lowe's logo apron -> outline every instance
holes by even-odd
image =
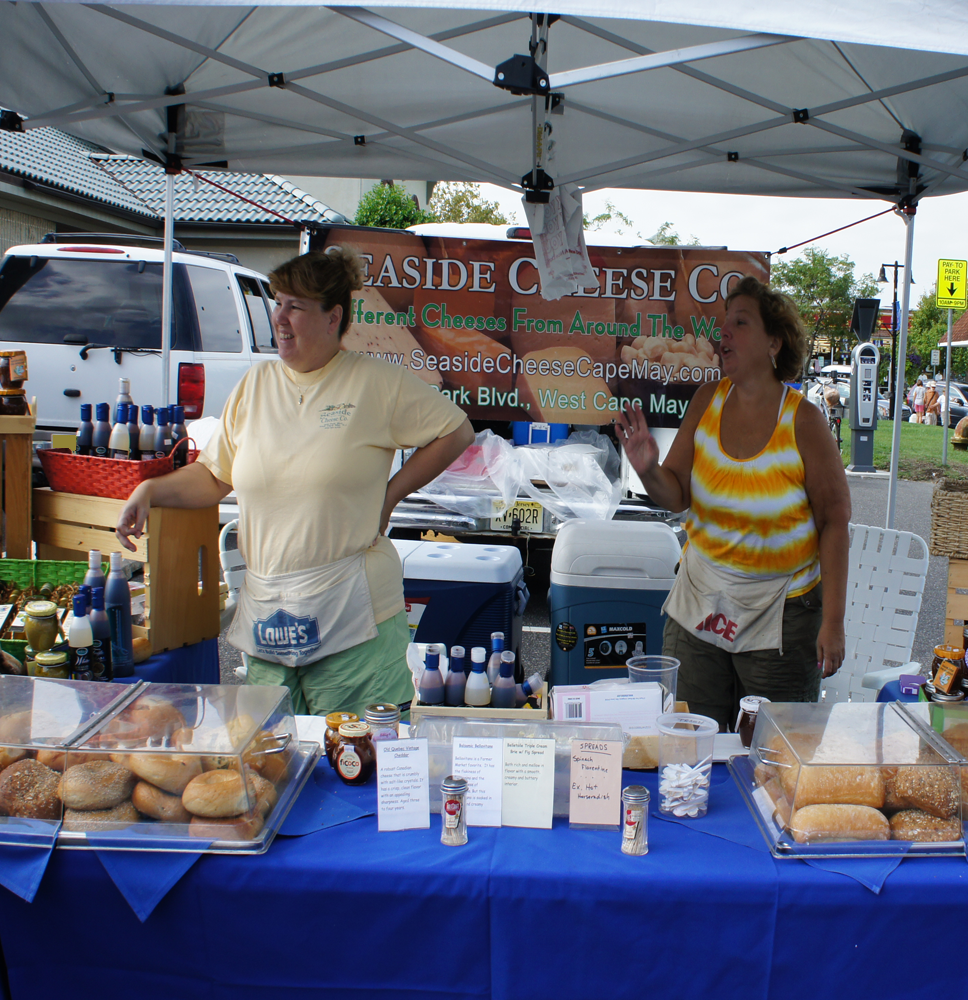
[[[253,639],[260,654],[276,654],[282,651],[287,652],[296,648],[306,652],[313,652],[320,647],[319,626],[318,619],[314,617],[294,615],[282,608],[267,618],[255,621],[253,628]]]

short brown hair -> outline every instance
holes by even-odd
[[[736,297],[745,296],[756,300],[767,335],[776,337],[782,342],[776,358],[776,376],[781,381],[798,380],[802,373],[802,366],[808,350],[807,337],[798,308],[790,296],[772,289],[752,276],[744,276],[732,289],[725,300],[727,308]]]
[[[363,289],[363,268],[359,257],[353,249],[345,246],[333,245],[322,251],[312,251],[291,259],[269,273],[270,289],[273,295],[280,293],[319,301],[324,310],[329,311],[337,305],[343,306],[339,332],[341,339],[351,322],[351,292]]]

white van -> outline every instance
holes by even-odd
[[[49,234],[38,244],[11,247],[0,262],[0,348],[24,348],[28,357],[28,395],[37,396],[39,432],[76,430],[82,403],[115,402],[120,377],[129,378],[131,396],[138,405],[183,404],[187,421],[220,414],[227,396],[251,364],[277,356],[270,318],[272,303],[266,276],[239,265],[235,256],[188,251],[177,241],[173,255],[173,309],[169,380],[171,399],[162,400],[161,337],[163,251],[160,240],[98,234]]]

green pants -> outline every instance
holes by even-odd
[[[362,719],[366,705],[381,702],[400,704],[409,703],[414,696],[412,676],[406,662],[406,650],[410,635],[406,612],[402,611],[394,617],[378,624],[378,635],[358,645],[300,667],[289,667],[249,656],[246,684],[287,686],[290,690],[295,714],[310,714],[320,716],[336,711],[354,712]]]
[[[690,711],[715,719],[723,732],[733,729],[737,721],[739,700],[746,695],[758,695],[777,702],[815,702],[819,699],[821,672],[817,665],[816,643],[822,619],[822,590],[820,583],[805,594],[787,600],[784,606],[782,632],[783,655],[776,649],[732,653],[704,641],[697,632],[684,628],[671,618],[667,618],[663,635],[663,654],[680,660],[677,685],[677,699],[687,701]]]

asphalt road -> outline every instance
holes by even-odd
[[[550,564],[549,554],[540,552],[531,556],[527,581],[531,595],[525,615],[521,659],[527,675],[536,671],[546,677],[550,664],[550,613],[548,599]],[[933,656],[933,647],[943,641],[947,588],[947,558],[931,557],[912,657],[921,662],[930,662]],[[918,535],[927,542],[930,536],[930,500],[933,487],[931,483],[898,481],[895,527]],[[849,475],[853,522],[881,526],[885,524],[889,486],[887,476]],[[219,642],[222,683],[239,683],[233,671],[241,662],[239,653],[224,640],[224,632]]]

